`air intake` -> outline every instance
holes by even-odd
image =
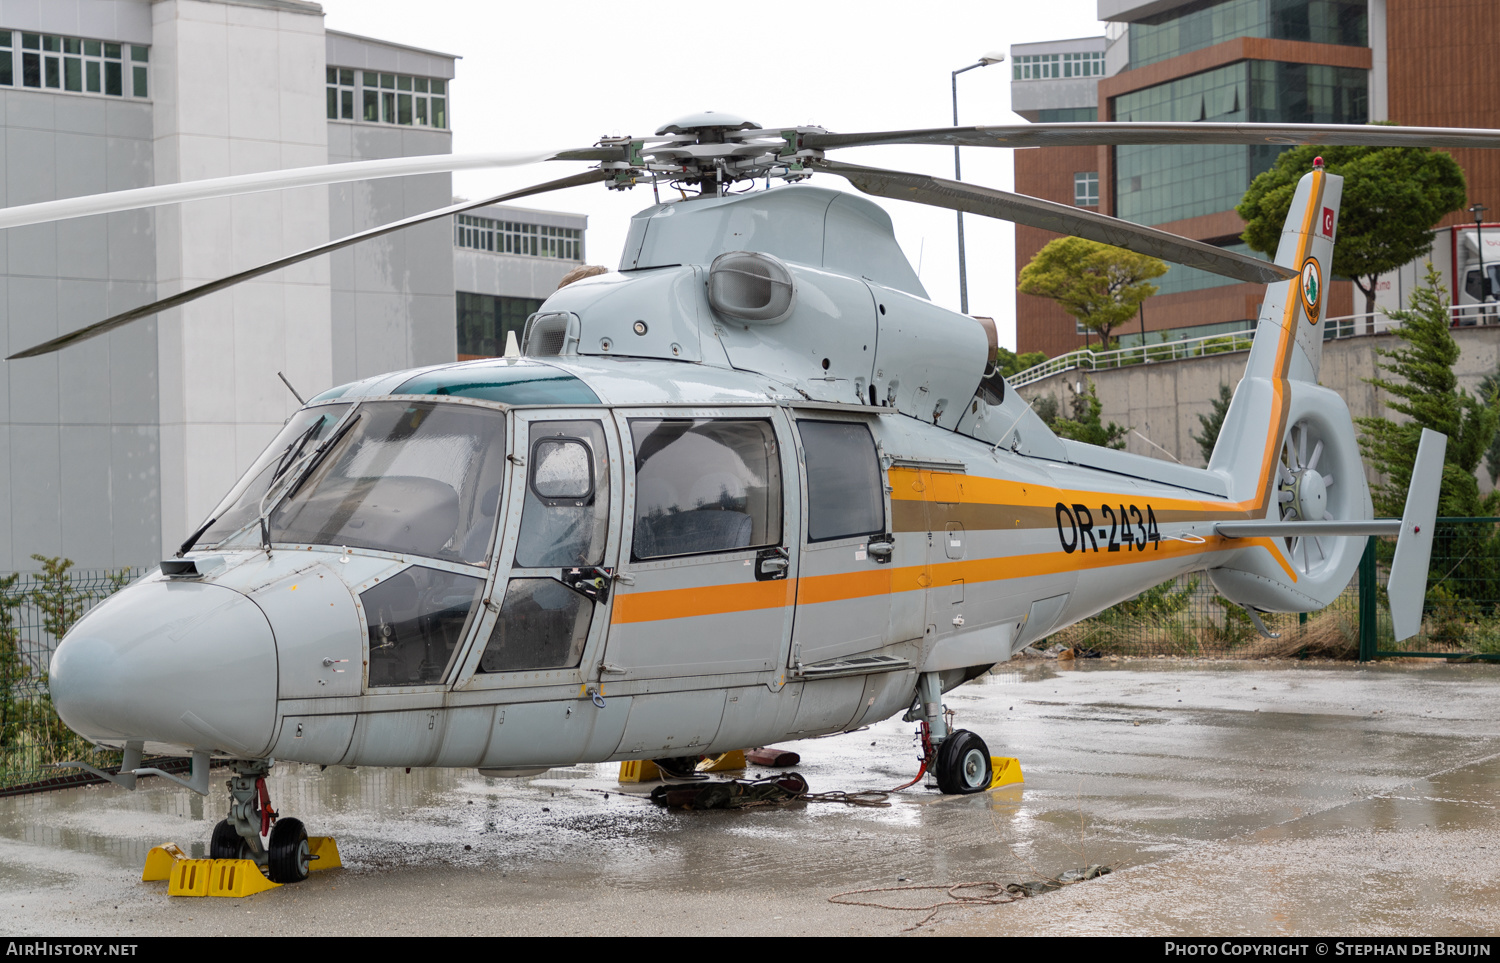
[[[788,267],[774,256],[755,252],[740,251],[726,253],[716,258],[711,266],[708,282],[708,298],[714,310],[720,314],[743,322],[773,324],[783,321],[792,313],[796,303],[795,282]]]
[[[570,324],[572,320],[572,315],[565,313],[535,315],[528,322],[525,330],[523,354],[528,357],[554,357],[564,354],[569,345]]]

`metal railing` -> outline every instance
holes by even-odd
[[[1161,343],[1099,351],[1084,349],[1067,353],[1022,371],[1007,380],[1012,388],[1018,388],[1069,370],[1105,370],[1152,362],[1160,362],[1249,350],[1255,332],[1251,330]]]
[[[1255,333],[1253,329],[1246,331],[1106,350],[1080,349],[1048,360],[1018,373],[1006,381],[1014,388],[1019,388],[1070,370],[1106,370],[1148,363],[1182,360],[1249,349]],[[1376,312],[1326,318],[1323,327],[1325,341],[1392,333],[1401,325],[1383,312]],[[1500,325],[1500,303],[1454,305],[1450,309],[1453,327],[1489,326]]]

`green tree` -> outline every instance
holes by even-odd
[[[1102,403],[1098,400],[1094,383],[1089,379],[1087,393],[1075,393],[1070,403],[1071,417],[1056,417],[1050,426],[1058,436],[1093,445],[1115,449],[1123,449],[1125,445],[1124,437],[1130,428],[1111,422],[1106,425],[1101,420]]]
[[[1018,276],[1018,290],[1023,293],[1052,299],[1088,330],[1097,333],[1106,345],[1115,328],[1135,317],[1141,303],[1158,289],[1148,281],[1167,272],[1167,266],[1161,260],[1077,237],[1065,237],[1051,241],[1036,254]]]
[[[1449,436],[1438,499],[1438,516],[1492,516],[1500,506],[1500,495],[1480,496],[1475,472],[1500,426],[1500,411],[1487,398],[1476,398],[1459,388],[1452,366],[1461,351],[1451,333],[1447,299],[1440,277],[1429,263],[1424,286],[1413,292],[1410,309],[1391,314],[1401,325],[1398,334],[1407,346],[1390,350],[1377,348],[1380,369],[1394,377],[1376,377],[1368,381],[1392,396],[1386,407],[1410,419],[1399,424],[1385,417],[1359,418],[1361,450],[1386,480],[1371,491],[1377,516],[1400,517],[1403,511],[1423,427]],[[1500,541],[1489,525],[1439,529],[1433,551],[1433,574],[1442,595],[1492,604],[1500,595]]]
[[[1227,384],[1221,382],[1218,398],[1212,402],[1212,411],[1207,415],[1197,415],[1202,431],[1202,435],[1189,434],[1199,446],[1205,462],[1210,461],[1233,395],[1233,389]]]
[[[1009,379],[1018,373],[1048,360],[1047,355],[1043,352],[1037,351],[1018,354],[1002,346],[997,349],[995,359],[995,365],[1002,377]]]
[[[0,750],[16,744],[23,720],[23,707],[20,692],[21,685],[30,678],[31,671],[20,650],[20,635],[15,623],[14,612],[24,602],[24,596],[14,590],[20,576],[14,573],[0,578]]]
[[[1479,396],[1489,401],[1492,407],[1500,406],[1500,364],[1497,364],[1496,370],[1483,378],[1478,387]],[[1500,431],[1497,431],[1486,452],[1485,463],[1492,486],[1500,482]]]
[[[1373,314],[1377,277],[1427,254],[1431,246],[1431,229],[1443,216],[1466,206],[1466,184],[1462,170],[1448,154],[1414,147],[1300,146],[1281,153],[1272,168],[1256,177],[1236,210],[1248,225],[1241,238],[1254,250],[1273,257],[1299,180],[1311,168],[1315,157],[1323,156],[1327,171],[1345,178],[1331,274],[1351,278],[1365,297],[1365,312]]]

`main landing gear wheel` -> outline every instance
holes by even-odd
[[[225,819],[220,821],[214,828],[211,837],[209,854],[211,859],[241,859],[244,855],[244,844],[235,827],[229,820]]]
[[[278,883],[294,883],[306,880],[310,872],[311,857],[308,836],[302,822],[295,818],[281,818],[273,825],[269,838],[268,874],[271,881]]]
[[[940,791],[946,794],[974,794],[988,789],[993,779],[993,772],[988,747],[978,734],[965,730],[956,730],[939,746],[934,768]]]

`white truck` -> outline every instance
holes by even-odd
[[[1453,310],[1455,325],[1500,324],[1500,223],[1484,223],[1478,226],[1466,225],[1433,229],[1433,245],[1429,254],[1380,277],[1377,283],[1376,301],[1377,311],[1409,308],[1412,292],[1425,283],[1426,265],[1429,260],[1443,278],[1443,286]],[[1482,282],[1486,273],[1490,282],[1487,291]],[[1356,291],[1356,306],[1363,301]]]

